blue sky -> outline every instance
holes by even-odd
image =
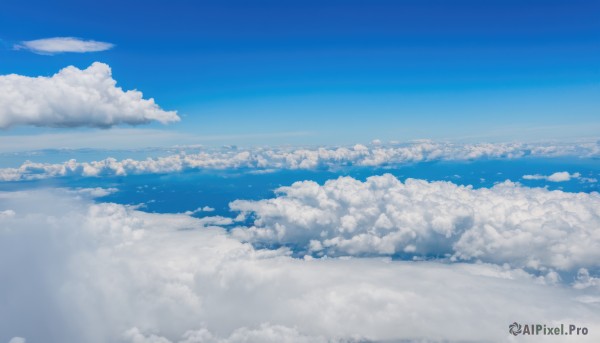
[[[198,142],[269,144],[279,143],[340,144],[370,141],[375,138],[387,140],[407,140],[421,138],[474,140],[478,141],[556,139],[594,136],[600,127],[600,40],[599,1],[180,1],[106,1],[102,2],[58,1],[4,1],[0,15],[0,74],[51,75],[70,64],[82,69],[97,61],[109,64],[120,87],[141,90],[146,98],[153,97],[164,110],[177,110],[183,121],[166,126],[155,124],[140,127],[198,136]],[[19,42],[52,37],[74,37],[112,43],[115,48],[102,52],[41,55],[12,48]],[[18,127],[0,133],[4,135],[22,134],[61,133],[65,130]]]

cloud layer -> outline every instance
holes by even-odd
[[[142,124],[154,121],[165,123],[175,122],[180,120],[175,111],[164,111],[151,99],[143,99],[142,93],[136,90],[123,91],[112,77],[110,66],[96,62],[83,71],[73,66],[67,67],[50,77],[30,77],[13,74],[0,76],[0,129],[20,125],[27,125],[51,127],[77,127],[81,126],[106,128],[120,124]]]
[[[115,204],[95,204],[63,190],[39,190],[23,192],[0,193],[0,211],[12,211],[13,215],[0,218],[0,301],[0,342],[23,337],[29,342],[161,342],[211,343],[308,342],[472,341],[511,342],[507,327],[514,321],[537,323],[575,323],[589,328],[589,336],[570,337],[575,342],[597,342],[600,325],[598,290],[584,285],[596,276],[582,274],[581,287],[549,285],[546,279],[536,278],[519,269],[486,264],[450,264],[431,262],[394,262],[382,259],[293,259],[286,249],[258,250],[229,236],[223,229],[205,226],[201,220],[184,215],[152,214]]]
[[[110,43],[91,40],[84,40],[73,37],[53,37],[55,38],[50,38],[27,41],[24,41],[14,47],[17,49],[26,49],[39,54],[52,54],[68,52],[78,53],[95,52],[108,50],[114,47],[114,45]]]
[[[246,168],[253,169],[257,172],[267,172],[273,169],[334,169],[353,166],[383,167],[398,164],[440,160],[508,159],[530,157],[551,157],[562,156],[595,157],[600,156],[600,145],[596,142],[557,145],[553,144],[533,144],[515,143],[493,144],[458,144],[424,141],[386,146],[374,145],[368,147],[358,144],[352,147],[312,148],[260,148],[248,149],[196,150],[188,154],[183,147],[180,153],[168,156],[143,160],[126,159],[119,161],[113,158],[90,162],[78,162],[74,160],[56,164],[26,162],[17,168],[0,168],[0,181],[14,181],[66,176],[97,176],[179,172],[187,170],[214,169],[233,169]]]
[[[390,174],[370,177],[364,183],[348,176],[328,181],[322,186],[312,181],[296,182],[292,186],[278,188],[276,198],[257,201],[237,200],[230,204],[231,209],[241,212],[242,217],[250,215],[254,218],[254,226],[234,230],[236,237],[251,242],[270,245],[275,244],[292,245],[301,252],[332,255],[404,255],[420,257],[444,257],[460,260],[477,260],[545,271],[551,269],[569,271],[596,266],[600,258],[600,194],[570,193],[523,187],[508,181],[488,189],[473,189],[469,186],[458,186],[449,182],[432,182],[410,179],[403,183]]]

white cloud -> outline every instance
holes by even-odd
[[[0,180],[7,181],[28,180],[71,175],[78,176],[123,175],[135,174],[180,172],[186,170],[250,168],[255,172],[269,172],[276,169],[335,169],[350,166],[382,166],[439,160],[507,159],[529,157],[547,157],[566,156],[589,157],[600,156],[600,147],[596,142],[558,145],[509,143],[503,144],[475,144],[461,145],[449,143],[437,143],[425,141],[394,146],[372,146],[371,148],[358,144],[352,147],[288,148],[223,149],[215,150],[197,148],[188,154],[183,147],[178,154],[142,160],[127,159],[119,161],[113,158],[90,162],[78,162],[74,160],[56,164],[25,162],[20,167],[0,169]]]
[[[577,273],[577,278],[574,283],[573,287],[577,289],[585,289],[591,287],[596,287],[600,292],[600,278],[596,277],[591,277],[589,271],[585,268],[580,268]],[[600,297],[597,297],[597,302],[600,302]]]
[[[524,175],[522,179],[529,180],[546,180],[552,182],[564,182],[572,180],[570,179],[575,179],[580,178],[581,174],[576,172],[571,174],[571,173],[564,171],[562,172],[556,172],[550,175],[532,174],[534,175]]]
[[[348,339],[333,339],[322,336],[311,336],[300,333],[296,328],[292,328],[279,325],[272,325],[268,323],[262,323],[259,328],[251,329],[244,327],[235,330],[230,336],[225,338],[215,335],[206,329],[194,330],[187,331],[177,342],[180,343],[279,343],[283,342],[288,343],[347,343],[360,342],[360,340]],[[144,335],[138,328],[133,328],[125,333],[125,337],[133,343],[172,343],[172,341],[160,336],[152,334],[148,335]]]
[[[200,207],[192,211],[185,211],[184,214],[189,215],[198,214],[196,213],[205,212],[211,212],[215,211],[215,209],[209,206],[203,206],[205,207]]]
[[[539,174],[526,174],[528,175],[524,175],[522,178],[526,180],[543,180],[547,179],[547,176]]]
[[[180,120],[175,111],[164,111],[151,99],[143,99],[142,93],[136,90],[123,91],[112,77],[110,66],[96,62],[86,69],[81,70],[73,66],[66,67],[51,77],[30,77],[13,74],[0,76],[0,129],[20,125],[27,125],[51,127],[77,127],[81,126],[105,128],[120,124],[129,124],[134,125],[157,121],[164,123],[174,122]]]
[[[71,37],[53,37],[55,38],[50,38],[27,41],[24,41],[14,47],[17,49],[26,49],[39,54],[52,54],[68,52],[80,53],[104,51],[113,48],[115,44],[91,40],[83,40],[79,38]]]
[[[3,218],[5,218],[14,217],[16,213],[14,212],[16,211],[12,210],[8,209],[9,210],[0,210],[0,219]]]
[[[571,174],[567,172],[557,172],[552,174],[551,174],[547,179],[552,182],[561,182],[568,181],[572,178],[579,178],[580,174],[579,173],[575,173]]]
[[[92,198],[98,198],[107,196],[114,193],[118,191],[118,189],[116,188],[109,188],[96,187],[92,188],[79,188],[73,189],[68,191],[73,193],[76,194]]]
[[[407,254],[411,256],[445,256],[460,260],[478,260],[496,263],[507,263],[517,268],[572,270],[583,267],[595,266],[600,259],[600,194],[570,193],[523,187],[508,181],[488,189],[474,189],[469,186],[458,186],[449,182],[432,182],[410,179],[403,183],[390,174],[370,177],[364,182],[348,177],[327,181],[323,186],[311,181],[297,182],[290,186],[277,189],[277,198],[257,201],[237,200],[230,204],[231,208],[245,215],[252,214],[255,219],[253,227],[234,230],[235,236],[247,241],[258,243],[294,244],[298,250],[331,255],[380,255]]]
[[[469,341],[510,342],[507,325],[515,321],[530,323],[573,323],[589,327],[589,336],[568,337],[574,342],[597,342],[600,331],[600,304],[588,299],[599,294],[593,287],[575,288],[563,284],[547,285],[544,278],[537,278],[520,270],[498,265],[424,262],[396,262],[384,259],[294,259],[284,250],[257,250],[232,238],[221,228],[205,228],[201,220],[182,215],[145,213],[117,204],[96,204],[64,191],[37,190],[0,194],[0,208],[14,208],[16,216],[0,219],[0,300],[0,339],[18,336],[33,342],[187,342],[224,343],[253,342],[420,341]]]

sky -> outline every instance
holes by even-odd
[[[177,111],[182,121],[168,125],[152,123],[135,128],[165,130],[170,137],[153,142],[141,131],[135,145],[173,145],[185,140],[187,144],[348,144],[378,140],[444,139],[470,141],[497,141],[563,139],[594,136],[600,127],[600,26],[598,1],[181,1],[153,1],[55,2],[6,0],[0,14],[0,75],[51,76],[70,64],[82,70],[97,61],[109,65],[119,88],[139,90],[165,110]],[[72,37],[109,44],[107,49],[85,53],[32,51],[23,47],[22,42],[54,37]],[[16,125],[0,135],[62,134],[64,130]],[[106,135],[106,131],[81,128],[85,135]],[[80,147],[77,138],[71,138],[63,145]]]
[[[600,1],[401,1],[28,1],[2,0],[0,12],[0,343],[307,343],[600,342]],[[531,326],[566,329],[559,337],[527,334]]]

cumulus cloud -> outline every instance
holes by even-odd
[[[15,45],[15,49],[25,49],[40,54],[52,54],[68,52],[80,53],[104,51],[113,48],[114,44],[92,40],[85,40],[73,37],[53,37],[55,38],[50,38],[26,41],[24,41],[17,45]]]
[[[534,175],[524,175],[522,179],[529,180],[546,180],[552,182],[564,182],[569,181],[572,179],[576,179],[581,177],[581,173],[570,173],[566,171],[561,172],[556,172],[550,175],[532,174]]]
[[[241,217],[253,216],[253,227],[235,229],[234,234],[241,239],[255,243],[292,245],[301,252],[334,255],[404,255],[429,258],[433,256],[461,260],[478,260],[496,263],[508,263],[513,267],[545,270],[552,269],[572,271],[578,268],[595,266],[600,259],[600,194],[569,193],[538,188],[523,187],[509,181],[497,185],[490,189],[474,189],[470,186],[459,186],[449,182],[432,182],[410,179],[403,183],[390,174],[370,177],[364,182],[348,177],[341,177],[321,185],[311,181],[297,182],[290,186],[276,189],[277,197],[258,201],[236,200],[230,204],[231,209],[241,212]]]
[[[258,250],[233,238],[222,228],[205,226],[200,219],[178,214],[152,214],[115,204],[98,204],[61,190],[0,192],[0,209],[14,209],[16,215],[0,219],[0,301],[0,340],[7,341],[17,336],[32,342],[187,342],[233,343],[242,342],[322,342],[471,341],[510,342],[507,326],[515,320],[530,323],[575,323],[589,328],[589,336],[571,337],[578,342],[597,342],[600,330],[600,304],[576,299],[599,295],[591,286],[584,289],[561,284],[550,285],[546,280],[507,266],[480,264],[392,261],[388,259],[298,259],[290,257],[288,249]]]
[[[30,77],[13,74],[0,76],[0,129],[20,125],[28,125],[50,127],[77,127],[81,126],[106,128],[120,124],[142,124],[154,121],[163,123],[175,122],[180,120],[175,111],[163,111],[152,99],[143,99],[142,93],[136,90],[123,91],[112,77],[110,66],[96,62],[86,69],[81,70],[73,66],[66,67],[51,77]]]
[[[120,161],[113,158],[89,162],[79,162],[72,160],[61,163],[38,163],[27,161],[17,168],[0,168],[0,181],[13,181],[39,179],[64,176],[81,176],[85,177],[96,176],[179,172],[187,170],[214,169],[249,169],[254,173],[267,173],[279,169],[337,169],[350,166],[384,167],[393,165],[441,160],[510,159],[532,157],[549,157],[564,156],[593,157],[600,156],[600,148],[596,142],[558,145],[513,143],[495,144],[469,144],[465,145],[437,142],[422,141],[413,143],[388,146],[366,146],[358,144],[350,147],[290,148],[264,148],[211,150],[207,149],[194,149],[189,153],[183,148],[180,153],[167,156],[142,160],[126,159]]]

